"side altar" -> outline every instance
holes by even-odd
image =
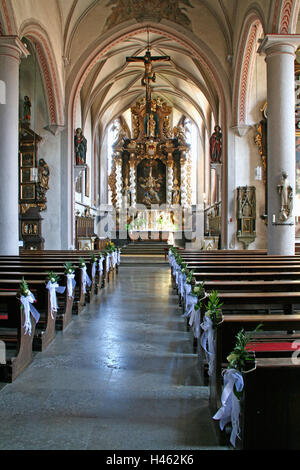
[[[117,230],[124,228],[120,226],[121,214],[128,213],[125,221],[130,235],[135,236],[134,231],[149,232],[173,232],[181,229],[176,220],[176,211],[191,207],[191,159],[183,125],[179,125],[171,129],[171,123],[172,107],[159,97],[152,97],[150,112],[147,112],[147,102],[145,98],[139,99],[131,109],[132,125],[132,135],[128,135],[128,131],[121,127],[118,137],[113,146],[112,170],[109,179],[109,183],[112,194],[112,202],[117,214]]]

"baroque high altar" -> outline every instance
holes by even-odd
[[[159,97],[151,97],[151,111],[147,113],[147,105],[145,97],[141,99],[131,108],[132,126],[132,138],[128,138],[124,129],[120,130],[118,139],[113,147],[113,156],[112,171],[109,179],[109,183],[112,193],[112,202],[117,213],[127,207],[134,216],[128,219],[132,228],[143,230],[165,230],[174,231],[174,212],[191,206],[191,164],[189,146],[186,141],[184,127],[179,125],[171,129],[172,108]]]

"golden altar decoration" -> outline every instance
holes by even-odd
[[[170,124],[171,120],[172,107],[159,97],[151,97],[151,113],[147,113],[146,99],[142,98],[131,108],[132,124],[132,138],[125,135],[124,129],[120,129],[119,137],[113,147],[112,169],[109,179],[109,183],[112,194],[112,203],[117,212],[127,207],[141,209],[144,213],[144,217],[148,222],[152,219],[151,213],[162,210],[161,205],[166,213],[177,205],[183,209],[191,205],[191,183],[190,179],[191,163],[188,144],[187,144],[183,125],[178,125],[172,129]],[[144,230],[157,229],[157,221],[155,218],[154,225],[149,222],[145,225]],[[151,214],[145,215],[145,211]]]

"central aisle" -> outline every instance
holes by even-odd
[[[134,264],[132,258],[130,263],[121,264],[118,276],[102,290],[96,302],[86,307],[82,314],[74,319],[65,332],[58,332],[56,339],[45,352],[36,354],[33,363],[13,384],[6,385],[0,392],[0,420],[6,423],[5,428],[0,427],[0,449],[114,450],[219,449],[208,405],[208,389],[201,384],[197,366],[197,356],[192,354],[192,342],[177,304],[177,298],[172,291],[169,266],[165,263]]]

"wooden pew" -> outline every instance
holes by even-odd
[[[236,335],[242,328],[246,331],[253,331],[261,322],[263,325],[263,334],[259,334],[254,337],[258,341],[293,341],[300,338],[300,314],[287,315],[275,314],[270,315],[262,314],[257,314],[251,315],[243,314],[231,315],[223,315],[223,322],[215,329],[215,338],[216,350],[213,372],[209,379],[210,397],[210,409],[214,414],[221,405],[220,401],[222,389],[222,369],[226,367],[226,358],[234,348]],[[292,330],[298,333],[287,334]],[[276,333],[271,336],[270,332]],[[258,353],[256,355],[263,355]],[[200,355],[203,357],[203,353]]]
[[[238,449],[245,450],[300,450],[300,386],[300,364],[294,364],[291,358],[279,357],[257,358],[256,370],[248,374],[244,374],[244,391],[241,406],[240,420],[241,424],[241,440],[237,440]]]
[[[268,388],[270,394],[266,401],[265,391],[269,378],[265,382],[266,376],[259,377],[262,383],[258,383],[257,368],[265,361],[275,367],[284,359],[285,365],[292,366],[292,355],[295,350],[293,344],[295,340],[300,341],[300,314],[283,316],[284,315],[225,315],[223,321],[215,331],[215,360],[213,364],[212,373],[209,379],[209,387],[210,395],[209,400],[212,417],[221,406],[221,398],[223,383],[221,372],[228,366],[227,357],[234,348],[236,334],[243,328],[246,332],[252,331],[262,322],[264,331],[257,333],[249,344],[249,350],[255,350],[257,369],[243,375],[245,383],[244,394],[241,401],[242,409],[242,442],[238,441],[238,448],[246,449],[257,447],[263,449],[268,442],[268,437],[255,432],[254,421],[251,417],[252,413],[256,414],[260,406],[258,402],[263,402],[270,415],[261,418],[268,419],[270,424],[270,430],[274,425],[268,404],[273,402],[275,395],[278,409],[281,408],[279,399],[277,395],[280,389],[280,399],[283,400],[282,387],[283,376],[277,376],[277,388]],[[226,440],[225,431],[221,432],[217,421],[217,429],[220,440],[224,444]],[[248,384],[256,383],[256,390],[252,388],[250,396]],[[290,329],[297,330],[296,334],[288,335],[286,331]],[[247,441],[252,439],[252,445]],[[298,367],[300,370],[300,360]]]
[[[65,294],[59,294],[57,297],[59,308],[56,317],[56,330],[64,330],[69,324],[72,320],[73,298],[68,296],[67,286],[65,277],[64,272],[57,271],[56,274],[60,276],[60,285],[64,286],[66,287]],[[15,279],[19,280],[23,278],[26,279],[45,281],[49,272],[32,272],[17,270],[8,271],[0,272],[0,280],[2,279],[6,280]]]
[[[32,331],[31,335],[27,334],[25,336],[25,327],[24,329],[25,317],[24,312],[21,308],[21,304],[17,297],[18,291],[14,290],[7,291],[1,290],[0,293],[0,299],[1,311],[7,311],[7,320],[0,319],[0,340],[5,342],[6,350],[6,364],[0,364],[0,382],[5,382],[9,383],[13,382],[18,375],[32,362],[33,354],[33,342],[35,331],[35,320],[31,317]]]
[[[27,281],[30,291],[34,293],[37,303],[34,305],[40,314],[41,316],[39,321],[35,329],[35,333],[33,339],[33,351],[41,351],[45,350],[55,337],[56,330],[55,326],[56,320],[56,313],[51,311],[50,296],[49,292],[46,288],[45,280],[35,279],[34,280],[28,279]],[[0,277],[0,290],[12,289],[17,292],[22,280],[23,279],[4,279]]]

